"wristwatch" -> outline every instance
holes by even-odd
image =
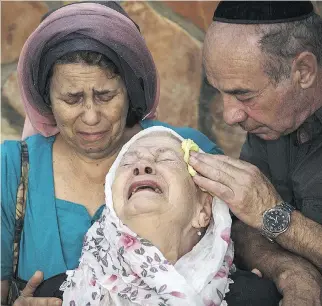
[[[261,230],[262,235],[266,237],[270,242],[274,243],[276,238],[283,233],[289,228],[291,219],[291,214],[295,209],[293,206],[286,202],[282,202],[274,207],[264,212],[263,216],[262,231]]]

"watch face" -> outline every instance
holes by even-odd
[[[280,233],[286,230],[288,227],[290,220],[290,214],[286,211],[282,209],[273,209],[275,208],[271,209],[266,212],[265,213],[263,217],[263,224],[266,229],[270,232],[275,233]]]

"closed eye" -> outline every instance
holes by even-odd
[[[110,95],[112,94],[105,94],[103,95],[97,95],[96,97],[99,101],[104,102],[108,102],[113,99],[116,95],[117,94]]]
[[[241,97],[236,97],[238,101],[245,103],[252,101],[253,97],[245,98],[246,97],[240,98]]]
[[[178,162],[178,158],[177,157],[174,153],[168,151],[163,153],[162,153],[157,156],[156,157],[156,162]]]
[[[161,158],[156,160],[158,161],[156,162],[177,162],[177,160],[166,158]]]
[[[120,164],[121,167],[126,167],[131,166],[137,161],[125,161]]]

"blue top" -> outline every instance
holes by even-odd
[[[26,140],[29,152],[29,180],[25,218],[20,247],[19,268],[18,276],[27,281],[37,269],[43,271],[45,279],[58,274],[77,267],[81,252],[83,237],[92,224],[102,213],[103,205],[98,209],[93,218],[88,214],[87,209],[82,205],[55,198],[52,159],[52,146],[56,136],[46,138],[38,134],[30,137]],[[20,176],[20,141],[5,141],[1,148],[1,230],[1,280],[9,279],[12,273],[13,236],[14,232],[16,197]],[[144,129],[153,126],[164,126],[172,129],[185,138],[189,138],[195,141],[201,149],[208,153],[221,154],[221,150],[204,135],[195,129],[185,127],[177,128],[161,122],[152,120],[145,120],[140,123]]]

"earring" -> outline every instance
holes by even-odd
[[[203,235],[202,234],[200,230],[197,232],[198,237],[199,236]]]

